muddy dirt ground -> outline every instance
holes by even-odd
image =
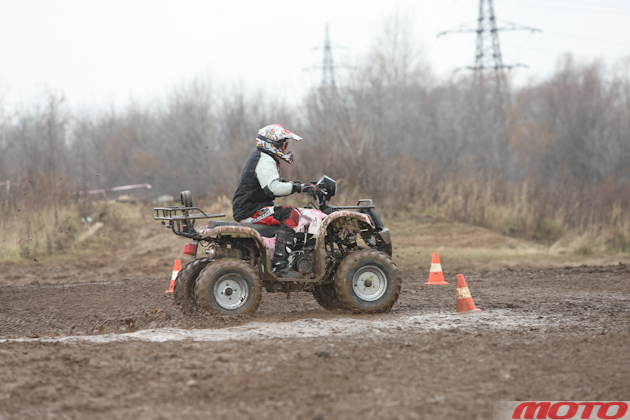
[[[402,295],[391,313],[375,316],[325,312],[309,294],[265,294],[258,314],[245,318],[185,317],[164,292],[168,282],[162,270],[147,268],[130,277],[84,261],[81,266],[63,270],[61,279],[53,265],[3,265],[0,281],[0,419],[319,419],[491,419],[493,403],[504,400],[630,400],[630,265],[588,266],[545,269],[466,273],[475,304],[484,311],[470,316],[455,313],[455,273],[445,272],[449,286],[426,286],[427,272],[405,270]]]

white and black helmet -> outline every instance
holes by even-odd
[[[295,140],[299,141],[303,138],[287,130],[278,124],[271,124],[259,130],[256,140],[257,140],[257,148],[258,148],[278,157],[289,163],[293,162],[293,153],[288,150],[288,140]]]

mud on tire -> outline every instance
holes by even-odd
[[[334,283],[336,294],[344,309],[359,313],[376,313],[389,311],[397,300],[401,289],[401,273],[391,259],[383,252],[368,249],[352,253],[341,262],[335,274]]]
[[[316,285],[313,287],[312,294],[314,298],[320,306],[327,310],[331,311],[338,310],[344,308],[336,293],[334,284],[325,284],[323,285]]]
[[[203,258],[187,263],[177,275],[174,290],[174,300],[177,305],[179,305],[184,313],[189,313],[195,310],[197,306],[195,301],[194,292],[195,282],[200,272],[211,260],[207,258]]]
[[[211,313],[226,315],[240,315],[254,313],[259,307],[262,295],[262,288],[260,280],[249,264],[235,258],[224,258],[207,265],[197,278],[194,291],[197,305]]]

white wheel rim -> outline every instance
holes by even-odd
[[[386,292],[388,283],[387,278],[383,271],[379,268],[373,265],[369,265],[360,268],[353,277],[352,286],[354,293],[362,300],[370,302],[380,299]]]
[[[225,309],[232,310],[237,309],[244,305],[247,300],[249,293],[249,289],[245,280],[240,277],[233,274],[226,274],[215,283],[214,294],[215,299],[219,306]]]

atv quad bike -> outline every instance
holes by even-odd
[[[177,276],[174,291],[174,299],[186,313],[201,308],[211,313],[227,315],[255,313],[260,303],[263,288],[268,292],[310,291],[318,303],[327,310],[346,310],[359,313],[374,313],[389,311],[398,298],[401,288],[401,275],[391,258],[392,248],[390,233],[377,215],[371,200],[360,200],[356,206],[337,207],[328,205],[328,201],[336,194],[336,181],[324,175],[319,181],[308,188],[307,193],[314,201],[304,208],[299,208],[300,218],[294,240],[287,247],[291,267],[300,274],[301,278],[280,278],[271,270],[276,231],[281,227],[224,221],[210,221],[207,225],[195,227],[196,220],[225,217],[225,214],[208,214],[194,206],[190,191],[181,192],[181,206],[156,207],[156,218],[177,235],[192,239],[193,243],[184,245],[184,253],[192,256]],[[205,248],[204,257],[197,258],[199,245]],[[358,246],[358,235],[366,246]]]

